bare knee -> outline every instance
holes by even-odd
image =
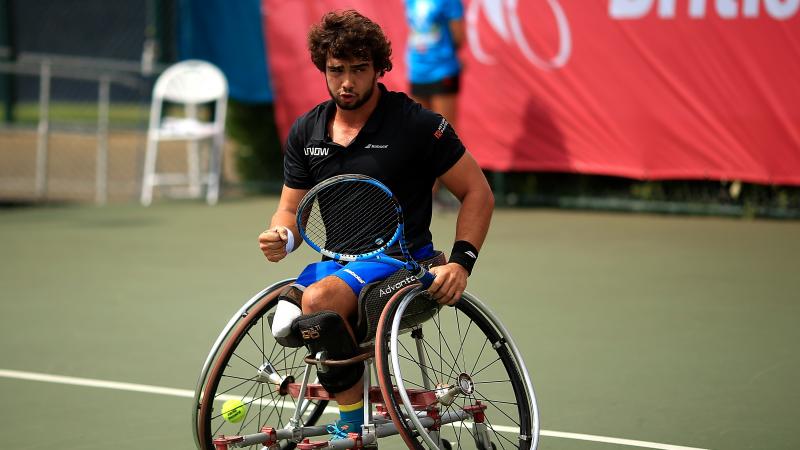
[[[327,277],[314,284],[305,289],[302,298],[302,310],[304,314],[310,314],[316,312],[325,310],[334,311],[344,318],[347,318],[355,309],[356,298],[352,291],[346,283],[338,278],[334,277]]]
[[[329,297],[329,290],[325,286],[321,286],[318,282],[305,289],[302,296],[302,310],[304,314],[308,314],[320,311],[325,309],[326,300],[325,299]]]

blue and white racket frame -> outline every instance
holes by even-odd
[[[299,203],[296,223],[301,236],[306,243],[317,252],[331,259],[344,262],[363,261],[373,261],[391,265],[400,269],[405,269],[418,279],[425,289],[430,286],[435,277],[418,263],[414,259],[408,250],[405,240],[403,211],[397,198],[389,188],[376,179],[361,174],[346,174],[329,178],[310,189]],[[390,239],[385,241],[380,248],[358,255],[330,251],[319,246],[314,241],[305,231],[300,212],[304,210],[304,205],[313,199],[318,191],[337,183],[349,183],[367,183],[376,187],[383,191],[392,202],[398,217],[398,224],[395,232]],[[383,253],[392,247],[395,243],[399,245],[404,261],[398,260]]]

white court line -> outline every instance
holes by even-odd
[[[554,431],[545,430],[541,430],[539,435],[544,436],[569,439],[582,440],[630,446],[664,450],[708,450],[698,448],[658,443],[634,440],[593,435]]]
[[[194,392],[190,390],[169,388],[147,385],[83,378],[53,375],[47,374],[0,369],[0,377],[52,383],[101,388],[126,391],[148,393],[171,396],[193,398]]]
[[[0,378],[7,378],[23,380],[99,388],[190,398],[194,398],[194,391],[188,390],[121,382],[38,373],[0,369]],[[598,442],[662,450],[707,450],[698,448],[651,442],[601,436],[545,430],[541,430],[539,435],[550,437]],[[495,426],[498,431],[504,431],[507,427],[512,433],[517,431],[509,427]],[[336,412],[330,411],[327,407],[325,412]]]

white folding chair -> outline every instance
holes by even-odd
[[[225,76],[218,68],[208,62],[197,60],[187,60],[172,65],[159,76],[154,87],[151,107],[141,195],[141,203],[146,206],[152,203],[154,187],[162,185],[171,186],[186,185],[189,197],[201,198],[203,184],[206,186],[206,202],[212,205],[216,203],[219,196],[228,88]],[[158,148],[160,141],[187,141],[187,171],[183,173],[160,173],[156,171]],[[198,106],[214,102],[213,120],[207,121],[198,116]],[[183,106],[183,116],[161,115],[164,111],[164,102]],[[201,171],[200,142],[208,142],[209,150],[207,169]]]

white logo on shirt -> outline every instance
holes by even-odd
[[[447,120],[443,117],[437,129],[433,134],[436,139],[438,139],[442,137],[448,125],[448,124]]]
[[[368,149],[386,149],[390,146],[387,144],[368,144],[363,148]]]
[[[306,147],[304,150],[305,155],[308,156],[327,156],[329,152],[329,148],[327,147]]]

